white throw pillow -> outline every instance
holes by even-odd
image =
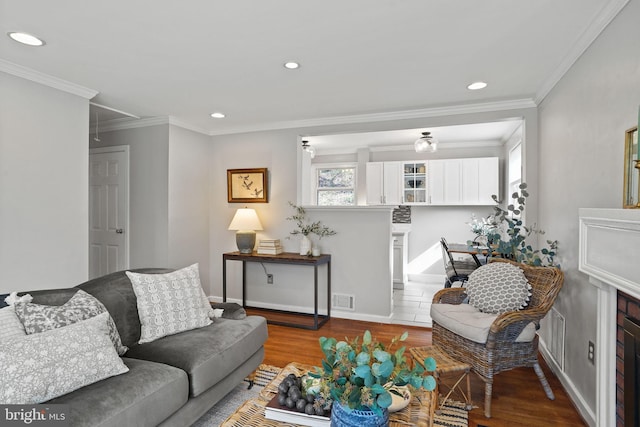
[[[137,305],[141,326],[141,336],[139,343],[150,342],[162,337],[212,324],[210,317],[213,313],[211,306],[202,288],[199,276],[198,263],[167,274],[145,274],[126,272],[132,283],[134,292],[137,298]]]
[[[496,261],[480,267],[471,273],[466,284],[466,291],[469,298],[469,304],[481,311],[487,313],[499,314],[520,309],[527,306],[531,292],[531,287],[521,269],[513,265]]]
[[[106,378],[124,373],[129,370],[119,357],[108,335],[109,331],[107,321],[109,317],[107,312],[89,319],[64,327],[26,336],[22,339],[8,340],[0,350],[0,366],[2,366],[2,387],[0,387],[0,404],[34,404],[46,401]]]
[[[22,324],[16,314],[13,305],[0,309],[0,346],[2,346],[5,340],[9,338],[20,337],[24,337],[26,333]]]

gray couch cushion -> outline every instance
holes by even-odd
[[[266,321],[263,317],[255,316],[248,316],[242,320],[234,320],[219,318],[211,325],[161,338],[152,342],[132,346],[126,354],[127,357],[149,360],[174,366],[184,370],[189,378],[190,396],[197,396],[215,384],[237,368],[260,348],[267,338],[267,330]]]
[[[146,361],[124,358],[123,360],[129,369],[128,373],[100,381],[49,401],[49,403],[70,405],[69,424],[74,427],[83,426],[118,427],[129,426],[134,427],[155,426],[171,415],[186,403],[188,398],[188,380],[184,371],[165,365]]]

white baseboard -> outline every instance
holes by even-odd
[[[594,411],[587,403],[570,378],[560,368],[551,355],[542,339],[539,340],[539,350],[548,366],[558,378],[582,417],[590,427],[596,427],[596,416]]]
[[[349,311],[344,311],[332,308],[331,313],[331,317],[345,319],[389,324],[391,321],[391,316],[386,316],[374,315]],[[253,301],[246,301],[247,305],[251,307],[261,308],[302,313],[309,314],[313,314],[313,309],[312,307],[275,304]],[[222,302],[222,297],[210,296],[208,298],[210,302]],[[242,299],[227,298],[227,302],[242,304]],[[322,315],[326,314],[326,307],[324,310],[319,307],[318,313]]]

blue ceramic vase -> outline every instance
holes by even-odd
[[[389,426],[389,414],[388,410],[384,409],[381,417],[372,411],[352,410],[342,407],[344,406],[335,403],[332,407],[331,416],[331,427],[385,427]]]

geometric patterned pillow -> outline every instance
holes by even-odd
[[[141,326],[141,333],[140,344],[153,341],[159,338],[185,331],[210,325],[211,321],[212,308],[202,288],[199,276],[198,263],[167,274],[145,274],[126,272],[133,285],[133,289],[137,299],[137,305]]]
[[[469,297],[469,304],[482,312],[495,314],[499,314],[520,309],[526,307],[531,295],[531,287],[521,269],[513,265],[504,263],[489,263],[473,271],[469,276],[466,286],[466,292]]]
[[[52,399],[108,377],[124,373],[129,370],[117,354],[108,336],[107,312],[88,320],[78,322],[69,326],[6,341],[0,352],[0,365],[3,369],[0,391],[0,403],[5,404],[36,404]]]
[[[96,316],[103,313],[109,313],[104,305],[93,296],[87,293],[82,290],[78,290],[66,303],[60,306],[51,306],[32,303],[24,303],[20,302],[15,304],[15,312],[22,323],[27,334],[39,333],[67,326]],[[107,323],[109,328],[109,336],[118,354],[122,355],[129,349],[122,344],[116,325],[109,314]]]
[[[0,347],[2,347],[2,342],[8,338],[15,337],[24,337],[26,333],[22,324],[16,315],[15,310],[13,306],[8,307],[0,308]]]

